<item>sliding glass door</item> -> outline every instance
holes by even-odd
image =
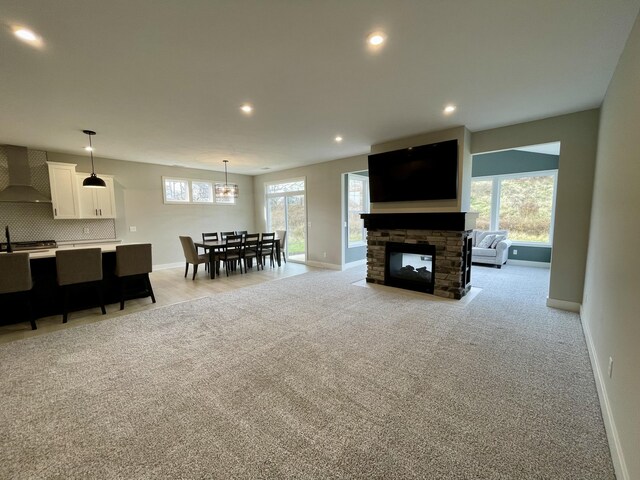
[[[306,227],[307,223],[306,216],[305,185],[305,179],[295,179],[266,185],[267,227],[269,231],[287,230],[285,253],[287,260],[306,262]]]

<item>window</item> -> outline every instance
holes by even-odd
[[[213,203],[213,191],[211,182],[197,181],[192,181],[191,184],[192,198],[194,203]]]
[[[225,201],[220,201],[217,196],[214,196],[214,186],[213,182],[205,180],[178,178],[162,177],[164,202],[166,204],[222,204],[235,204],[235,198],[231,198],[231,202]]]
[[[281,181],[281,183],[275,183],[265,184],[267,231],[286,230],[285,255],[288,260],[304,262],[306,257],[307,220],[306,211],[305,178]]]
[[[471,209],[480,213],[476,225],[478,229],[493,230],[503,229],[509,231],[509,236],[514,242],[536,244],[551,245],[553,236],[553,220],[555,205],[555,195],[557,179],[557,170],[541,172],[529,172],[525,174],[502,175],[472,179],[471,190]]]
[[[472,180],[471,187],[471,210],[479,213],[476,224],[476,228],[482,230],[491,230],[491,216],[492,198],[493,180]]]
[[[368,177],[355,174],[348,174],[348,197],[347,216],[348,246],[351,247],[366,245],[366,231],[364,227],[364,222],[360,214],[369,212],[369,193],[368,189],[369,185]]]
[[[163,177],[164,189],[164,199],[165,203],[190,203],[189,190],[189,181],[185,179],[175,179]]]

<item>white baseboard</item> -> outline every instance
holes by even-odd
[[[581,305],[580,310],[580,318],[594,375],[598,395],[600,402],[603,419],[616,475],[616,477],[622,480],[630,480],[630,479],[623,452],[607,393],[603,373],[600,368],[595,345],[588,324],[583,318],[583,311]]]
[[[165,264],[153,265],[153,270],[161,270],[175,268],[179,267],[183,267],[185,266],[185,262],[184,261],[182,262],[173,263]]]
[[[554,299],[547,296],[546,305],[549,307],[578,313],[580,312],[581,304],[576,302]]]
[[[321,262],[307,260],[306,265],[319,268],[322,268],[334,270],[342,270],[342,266],[340,265],[333,264]]]
[[[545,268],[549,269],[551,264],[547,262],[529,261],[522,260],[508,259],[507,264],[507,265],[528,266],[532,267]]]

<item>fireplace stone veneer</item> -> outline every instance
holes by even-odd
[[[465,213],[457,213],[413,214],[363,214],[367,231],[367,282],[384,285],[388,284],[385,280],[385,270],[386,266],[385,253],[387,243],[428,244],[435,248],[435,278],[433,288],[433,295],[447,298],[460,299],[471,289],[471,229],[465,229]]]

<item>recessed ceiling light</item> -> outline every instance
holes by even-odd
[[[385,42],[386,38],[385,34],[381,32],[375,32],[370,34],[367,38],[367,40],[368,44],[372,46],[377,47],[381,45]]]
[[[335,141],[338,143],[339,143],[343,141],[343,137],[339,135],[335,137]]]
[[[17,28],[15,29],[14,30],[14,34],[19,38],[22,40],[29,42],[33,42],[37,40],[38,40],[38,36],[32,31],[28,29],[24,28]]]
[[[241,105],[240,110],[241,108],[241,111],[247,114],[249,114],[253,112],[253,106],[250,104],[248,103],[244,103],[246,104]]]
[[[447,105],[444,109],[444,113],[446,114],[450,114],[454,112],[455,111],[457,107],[454,105]]]

